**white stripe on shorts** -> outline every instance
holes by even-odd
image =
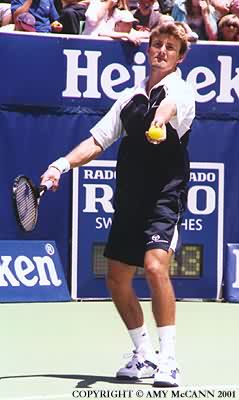
[[[176,223],[174,230],[174,234],[173,235],[172,240],[169,247],[175,252],[175,250],[177,246],[178,238],[179,238],[178,227]]]

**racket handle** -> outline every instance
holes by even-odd
[[[47,187],[46,188],[46,190],[49,190],[53,185],[53,184],[52,180],[48,180],[48,182],[47,180],[43,186]]]
[[[39,187],[39,195],[41,196],[43,194],[53,186],[53,184],[52,180],[49,180],[47,181],[42,185]]]

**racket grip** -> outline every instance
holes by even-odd
[[[41,196],[48,190],[53,186],[53,182],[50,180],[47,181],[42,185],[39,187],[39,195]]]
[[[48,190],[53,186],[53,184],[52,180],[49,180],[45,182],[43,186],[44,187],[45,185],[47,191]]]

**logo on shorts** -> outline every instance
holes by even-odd
[[[156,234],[152,236],[152,240],[155,242],[159,242],[160,240],[160,235]]]

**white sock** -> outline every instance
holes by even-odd
[[[176,348],[176,326],[174,325],[168,325],[170,326],[158,327],[157,326],[157,331],[159,336],[160,348],[160,355],[167,358],[169,357],[175,359],[176,354],[175,356],[176,351],[175,346]]]
[[[137,352],[139,352],[144,355],[145,359],[154,362],[156,357],[155,354],[147,329],[145,325],[141,327],[129,330],[128,331],[134,345]]]

